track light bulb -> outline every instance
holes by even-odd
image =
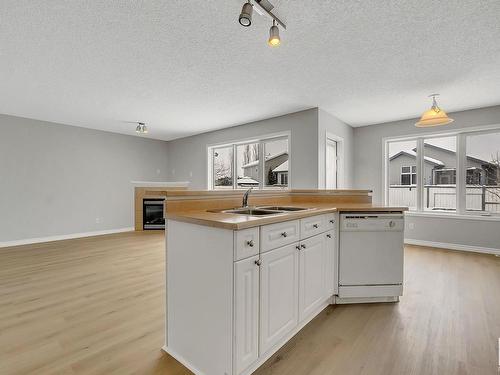
[[[275,21],[273,21],[273,24],[270,29],[270,36],[268,42],[268,43],[271,47],[275,47],[279,46],[281,42],[279,33],[279,29],[277,25],[276,27]]]

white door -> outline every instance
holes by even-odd
[[[298,323],[298,255],[297,242],[268,252],[261,255],[261,270],[260,309],[261,313],[260,318],[260,355],[262,355],[286,336]]]
[[[332,296],[336,293],[335,286],[335,280],[337,279],[336,275],[337,271],[337,267],[335,257],[336,253],[335,246],[335,242],[334,231],[332,230],[324,234],[326,243],[326,255],[327,259],[326,266],[326,290],[327,296]]]
[[[337,142],[331,139],[327,139],[326,148],[326,189],[338,189],[338,152]]]
[[[312,313],[325,301],[327,292],[326,277],[327,256],[326,249],[326,238],[325,234],[321,234],[302,241],[300,245],[299,274],[299,320],[301,321],[306,318]]]
[[[235,339],[235,359],[236,373],[240,373],[253,363],[258,357],[259,305],[259,256],[254,256],[235,263],[235,315],[234,319]]]

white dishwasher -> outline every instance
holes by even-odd
[[[404,242],[404,216],[402,212],[347,212],[340,215],[339,270],[339,291],[337,303],[366,302],[382,302],[397,301],[402,294],[403,288]]]

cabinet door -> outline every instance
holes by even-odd
[[[332,230],[324,234],[326,243],[326,254],[327,258],[326,267],[326,291],[327,297],[335,295],[335,283],[337,271],[335,258],[336,252],[336,245],[335,247],[336,240],[334,234],[335,232]]]
[[[300,244],[299,277],[299,320],[302,321],[307,317],[326,300],[327,285],[326,284],[326,266],[327,262],[326,243],[326,234],[321,234],[302,241]]]
[[[255,256],[236,262],[235,263],[235,315],[234,319],[235,339],[235,346],[234,350],[235,358],[236,374],[240,373],[255,361],[258,357],[259,303],[259,256]]]
[[[297,249],[298,243],[295,243],[261,254],[261,296],[260,309],[261,313],[260,330],[260,354],[262,355],[274,345],[281,341],[298,323],[298,256],[299,250]]]

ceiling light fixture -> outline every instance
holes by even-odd
[[[141,134],[146,134],[148,133],[148,129],[145,123],[141,122],[136,123],[138,124],[136,128],[136,133]]]
[[[279,19],[272,11],[274,9],[274,5],[268,0],[254,0],[253,5],[249,0],[243,5],[241,13],[239,17],[239,23],[245,27],[249,27],[252,23],[252,16],[254,6],[255,10],[259,15],[267,17],[272,20],[273,24],[270,29],[270,36],[268,40],[268,45],[275,47],[281,44],[278,25],[279,26],[286,30],[286,26],[284,22]]]
[[[424,112],[420,120],[414,125],[417,127],[430,127],[444,125],[448,124],[454,121],[452,118],[449,118],[445,111],[440,108],[437,103],[436,98],[440,94],[432,94],[428,96],[432,98],[432,108]]]
[[[269,38],[268,43],[271,47],[275,47],[279,46],[281,42],[279,33],[279,29],[274,20],[273,19],[273,24],[270,29],[270,34]]]
[[[252,20],[253,6],[250,1],[251,0],[247,0],[249,1],[243,5],[241,13],[239,17],[239,22],[242,26],[247,27],[251,26]]]

